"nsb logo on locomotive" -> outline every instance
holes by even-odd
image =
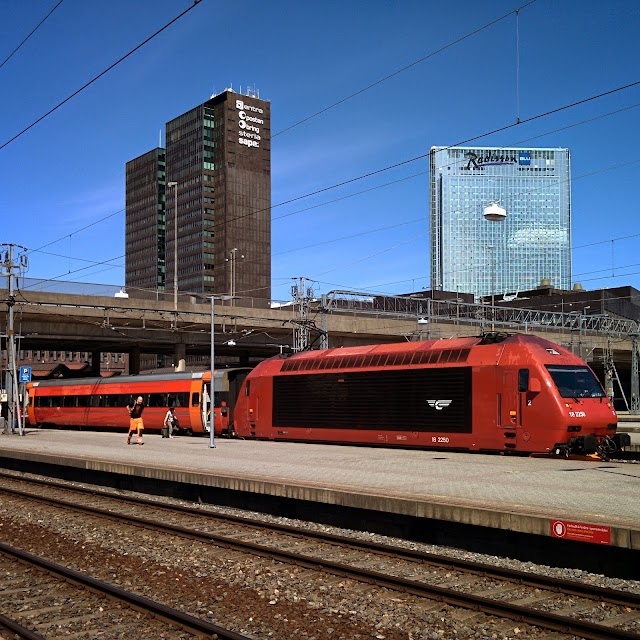
[[[452,400],[426,400],[429,405],[437,410],[441,410],[444,408],[448,407],[452,402]]]

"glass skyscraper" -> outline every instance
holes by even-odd
[[[571,204],[570,157],[568,149],[522,148],[432,147],[430,155],[430,268],[432,289],[472,293],[477,297],[495,294],[497,299],[504,294],[533,289],[546,278],[554,288],[569,289],[571,285]],[[495,201],[507,211],[504,220],[492,221],[484,218],[483,210]]]

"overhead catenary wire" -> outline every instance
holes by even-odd
[[[376,190],[390,186],[427,174],[428,172],[424,171],[392,181],[324,202],[271,218],[275,222],[308,211],[332,204]],[[640,102],[587,119],[556,129],[510,143],[508,146],[515,146],[548,135],[593,122],[640,106]],[[120,209],[74,231],[44,245],[36,249],[29,250],[29,253],[37,252],[68,237],[79,233],[124,212],[124,209]],[[361,233],[309,245],[303,248],[310,248],[324,244],[376,232],[388,228],[393,228],[399,225],[391,225],[388,227],[384,227]],[[573,250],[594,245],[640,236],[640,233],[629,236],[625,236],[572,247]],[[296,251],[301,249],[296,248],[273,254],[279,255]],[[610,170],[612,168],[606,168],[585,175],[593,175],[599,172]],[[444,166],[453,166],[461,161],[455,161]],[[574,181],[586,176],[573,176]],[[407,224],[421,220],[416,219],[402,224]],[[627,164],[620,164],[613,168],[618,168]],[[66,258],[70,256],[57,256]],[[426,221],[427,217],[421,218]]]
[[[225,221],[224,224],[229,224],[260,213],[277,208],[348,185],[353,184],[360,181],[415,162],[427,158],[429,152],[368,172],[286,200],[273,205],[245,213]],[[564,105],[524,119],[517,123],[511,123],[484,133],[479,134],[445,147],[442,149],[452,149],[513,128],[591,102],[640,85],[640,80],[638,80]],[[216,223],[213,227],[221,227],[223,223]]]
[[[35,33],[62,3],[64,0],[59,0],[55,5],[47,14],[7,57],[0,64],[0,69],[5,66],[5,65],[17,52]]]
[[[393,77],[429,59],[463,41],[500,22],[514,13],[535,3],[538,0],[531,0],[515,10],[510,11],[496,19],[490,21],[442,47],[402,67],[371,84],[351,94],[313,114],[310,115],[278,132],[274,133],[271,137],[272,139],[285,132],[291,130],[323,113],[328,111],[358,95],[378,86]],[[169,23],[159,31],[99,75],[95,77],[92,81],[77,91],[64,101],[69,100],[97,79],[150,40],[172,23]],[[82,228],[73,234],[77,233],[109,218],[125,210],[120,210]],[[58,241],[57,239],[39,248],[44,248]],[[174,22],[187,12],[186,10],[171,22]],[[194,5],[201,1],[197,0]],[[52,113],[56,108],[48,113]]]
[[[394,77],[423,62],[438,55],[443,52],[500,22],[514,14],[517,16],[519,11],[535,3],[538,0],[530,0],[516,9],[512,10],[497,18],[492,20],[422,57],[400,68],[372,83],[352,93],[308,116],[288,126],[272,135],[272,139],[303,124],[316,117],[333,109],[357,96],[362,94]]]
[[[526,3],[519,7],[514,10],[510,11],[502,16],[489,22],[484,25],[453,41],[441,48],[424,56],[413,62],[401,68],[389,75],[384,77],[368,86],[348,96],[324,109],[320,112],[317,113],[321,113],[342,103],[346,101],[352,97],[369,89],[380,84],[386,80],[414,66],[419,63],[432,57],[438,53],[469,37],[476,34],[481,31],[499,22],[512,14],[515,14],[517,19],[519,15],[519,11],[527,7],[535,2],[537,0],[531,0],[531,2]],[[307,121],[313,117],[317,114],[312,114],[312,116],[305,118],[297,123],[295,123],[286,129],[273,135],[272,138],[279,134],[300,124]],[[405,161],[405,163],[417,160],[426,157],[426,154],[409,161]],[[314,193],[301,196],[299,198],[308,197],[311,195],[315,195],[320,192],[314,192]],[[546,114],[542,114],[526,120],[522,122],[525,122],[529,121]],[[287,204],[292,201],[289,201],[275,205],[271,208]],[[258,212],[250,212],[249,214],[245,214],[235,219],[237,219],[250,215]],[[172,22],[176,20],[186,13],[189,10],[187,10],[174,19]],[[478,138],[473,138],[461,143],[457,143],[458,145],[463,144],[467,142]],[[285,214],[285,216],[281,216],[273,220],[276,220],[293,214]],[[341,186],[346,183],[342,183],[328,188],[336,188],[337,186]],[[368,174],[366,175],[355,179],[361,179],[368,176],[373,174]],[[93,224],[88,225],[82,229],[80,231],[90,227],[95,223],[91,223]],[[162,31],[161,30],[155,33],[153,37]],[[107,216],[101,220],[107,219],[112,216]],[[395,165],[389,168],[393,168],[401,165]],[[135,49],[134,50],[126,55],[130,55]],[[58,241],[54,241],[48,244],[51,244]],[[43,245],[43,247],[50,246],[48,245]],[[389,169],[387,168],[381,170],[381,171]],[[518,124],[520,121],[518,117]],[[110,215],[117,215],[115,213]],[[167,27],[167,24],[163,29]],[[483,134],[486,135],[491,135],[489,134]],[[66,234],[64,237],[67,238]],[[149,38],[148,40],[144,42],[148,42]],[[139,47],[143,45],[139,45]],[[259,211],[263,211],[263,209]]]
[[[454,148],[496,133],[510,129],[518,125],[534,121],[548,116],[613,94],[640,85],[640,80],[608,90],[530,117],[521,121],[503,126],[486,133],[477,135],[444,148]],[[404,161],[375,170],[323,188],[315,191],[292,198],[274,205],[256,210],[243,214],[225,222],[226,224],[269,210],[288,204],[353,183],[414,162],[425,158],[430,154],[426,153]],[[219,226],[219,223],[212,226]]]
[[[413,220],[372,230],[365,232],[348,236],[325,241],[304,247],[307,248],[340,241],[342,240],[377,232],[391,228],[393,228],[422,221],[426,221],[426,218],[418,218]],[[86,259],[74,258],[74,259],[92,263],[88,266],[84,267],[58,275],[53,278],[40,280],[32,286],[37,284],[55,280],[59,278],[67,276],[71,273],[77,273],[91,268],[94,266],[100,266],[125,257],[124,254],[110,259],[98,262]],[[610,171],[624,166],[628,166],[633,164],[637,164],[640,160],[635,160],[628,163],[619,164],[612,167],[608,167],[579,176],[574,176],[571,180],[577,180],[606,171]],[[610,239],[579,246],[573,248],[576,249],[586,246],[590,246],[612,242],[618,240],[628,239],[640,236],[640,234],[633,234],[618,238]],[[391,249],[388,248],[376,253],[367,258],[356,261],[357,263],[386,252]],[[51,254],[47,252],[42,252],[41,249],[33,250],[32,251],[37,252],[41,252],[46,254],[64,258],[70,257],[56,254]],[[405,281],[409,281],[419,279],[426,279],[427,275],[414,278],[410,278]],[[421,237],[424,234],[420,234],[405,241],[405,243]],[[288,251],[280,252],[273,255],[279,255],[295,251],[300,249],[295,249]],[[113,265],[108,268],[122,268],[122,265]],[[536,189],[530,190],[526,193],[534,193]],[[82,229],[92,226],[93,225],[88,225]],[[288,280],[288,278],[280,278],[283,280]],[[60,239],[66,238],[69,236],[64,236]],[[316,274],[316,277],[324,274]],[[111,214],[107,218],[112,216],[116,214]],[[243,291],[243,293],[250,293],[247,291]],[[330,270],[334,271],[338,268]]]
[[[198,0],[191,5],[139,44],[79,88],[52,108],[5,142],[0,145],[0,151],[19,138],[76,96],[82,92],[137,51],[143,47],[176,22],[195,8],[201,0]]]

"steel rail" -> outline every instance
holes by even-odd
[[[23,562],[40,568],[51,574],[58,575],[65,580],[89,589],[99,594],[125,603],[131,607],[163,620],[199,634],[205,634],[225,640],[252,640],[248,637],[166,606],[128,591],[119,588],[74,570],[52,562],[25,551],[10,546],[0,542],[0,553],[13,557]]]
[[[0,629],[5,629],[13,634],[12,638],[23,640],[47,640],[44,637],[30,630],[11,619],[1,614],[0,615]]]
[[[337,576],[351,578],[363,582],[477,611],[506,618],[563,633],[578,635],[588,640],[638,640],[639,634],[534,609],[528,607],[465,593],[456,590],[425,584],[418,581],[393,576],[344,564],[315,558],[292,552],[278,550],[259,544],[210,533],[198,531],[134,516],[126,515],[100,509],[4,488],[5,493],[9,492],[25,498],[120,522],[164,532],[168,531],[194,540],[213,543],[218,546],[243,553],[248,553],[317,571],[323,571]]]
[[[234,523],[340,545],[362,550],[373,551],[379,554],[411,561],[417,561],[474,573],[481,576],[507,579],[526,585],[577,596],[602,599],[609,603],[623,606],[640,607],[640,595],[633,593],[564,579],[538,575],[470,560],[466,560],[444,555],[414,550],[320,531],[304,530],[294,526],[269,522],[247,517],[215,513],[188,506],[163,503],[141,497],[116,494],[91,488],[70,486],[64,483],[49,480],[20,477],[0,471],[0,478],[4,478],[89,495],[93,495],[122,502],[154,508],[222,522]],[[37,496],[14,489],[6,488],[6,492],[14,492],[18,495],[31,498]]]

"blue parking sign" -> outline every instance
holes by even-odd
[[[30,382],[32,373],[31,367],[28,367],[24,366],[20,368],[19,381],[22,382]]]

